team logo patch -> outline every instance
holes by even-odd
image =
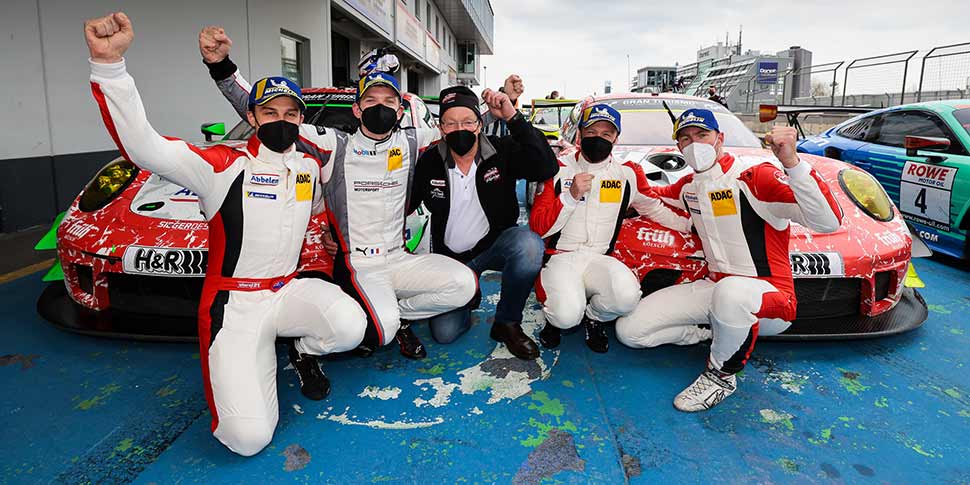
[[[483,178],[485,183],[490,183],[495,181],[500,180],[501,176],[497,167],[492,167],[484,174]]]
[[[279,175],[273,174],[263,174],[255,173],[250,176],[250,184],[255,185],[274,186],[278,186],[280,180]]]
[[[388,150],[387,167],[387,171],[392,171],[397,170],[402,168],[403,164],[403,150],[399,147],[394,147]]]
[[[276,194],[260,192],[252,191],[247,191],[246,193],[248,198],[260,199],[269,200],[276,200],[277,197]]]
[[[619,203],[621,199],[623,184],[621,180],[602,180],[601,182],[599,200],[602,203]]]
[[[299,172],[296,177],[296,201],[308,201],[312,199],[312,178],[310,173],[306,172]]]
[[[445,199],[445,195],[443,190],[439,188],[435,188],[430,191],[430,194],[431,198],[444,199]]]
[[[444,187],[447,185],[446,184],[445,180],[441,179],[431,179],[430,181],[430,185],[434,187]]]
[[[726,190],[713,191],[708,193],[712,208],[715,217],[722,216],[733,215],[737,215],[737,210],[732,189],[724,189]]]

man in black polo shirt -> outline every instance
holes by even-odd
[[[516,110],[506,94],[487,89],[482,93],[491,115],[506,122],[510,135],[502,138],[484,136],[482,132],[483,122],[479,109],[480,99],[467,87],[457,86],[440,91],[440,125],[442,139],[438,146],[425,151],[417,163],[409,213],[423,202],[431,213],[431,251],[450,256],[466,264],[479,275],[486,270],[502,271],[501,294],[490,335],[494,340],[505,343],[512,354],[523,359],[535,359],[539,354],[537,344],[521,330],[522,311],[542,266],[543,242],[528,226],[518,226],[519,207],[515,183],[521,179],[539,182],[554,176],[558,169],[557,161],[545,138]],[[440,343],[450,343],[471,327],[470,314],[473,304],[430,319],[432,336]]]

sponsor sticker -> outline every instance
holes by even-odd
[[[377,154],[376,150],[367,150],[359,148],[353,148],[352,151],[355,155],[362,156],[374,156]]]
[[[714,216],[717,217],[737,214],[737,210],[732,189],[725,189],[707,193],[710,200]]]
[[[899,202],[898,206],[905,218],[945,231],[950,231],[950,219],[951,197],[953,185],[958,169],[954,167],[926,164],[906,161],[901,176],[899,191]]]
[[[296,178],[296,201],[308,201],[312,199],[313,190],[312,187],[312,178],[310,172],[298,172]]]
[[[672,246],[675,242],[675,237],[670,231],[650,228],[646,227],[640,227],[637,232],[637,239],[644,242],[646,246],[657,247],[663,247]]]
[[[623,184],[621,180],[614,180],[602,180],[601,182],[599,200],[602,203],[619,203],[621,198]]]
[[[445,180],[441,179],[431,179],[430,181],[430,185],[434,187],[445,187],[446,183]]]
[[[276,194],[260,192],[252,191],[247,191],[246,193],[248,198],[262,199],[269,200],[276,200],[277,197]]]
[[[123,256],[123,272],[130,274],[139,274],[172,277],[178,277],[182,276],[197,277],[204,276],[207,262],[207,251],[199,249],[174,249],[138,246],[128,246]]]
[[[191,222],[177,221],[163,220],[158,223],[158,227],[162,229],[181,230],[192,231],[208,229],[208,222]]]
[[[95,226],[84,222],[78,219],[75,219],[68,223],[64,230],[64,235],[65,239],[73,241],[84,237],[89,233],[97,228]]]
[[[821,277],[844,276],[844,266],[842,258],[840,254],[836,252],[808,252],[802,253],[794,252],[790,254],[790,262],[793,276],[798,277]]]
[[[444,199],[445,195],[443,190],[439,188],[435,188],[430,191],[430,194],[431,198]]]
[[[388,150],[387,167],[387,171],[392,171],[397,170],[402,168],[403,164],[403,152],[402,148],[398,147],[393,147]]]
[[[381,254],[381,247],[358,247],[354,249],[354,251],[364,256],[377,256]]]
[[[261,173],[255,173],[250,176],[250,184],[254,185],[273,186],[278,186],[280,179],[279,175],[275,174]]]

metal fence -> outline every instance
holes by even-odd
[[[923,101],[954,99],[970,99],[970,42],[935,47],[924,51],[913,50],[857,59],[831,62],[788,71],[784,75],[784,93],[776,100],[780,104],[814,106],[852,106],[885,107]],[[747,112],[757,111],[753,88],[749,88],[743,104]],[[809,76],[808,87],[809,94],[805,96],[805,85],[795,86],[804,82],[805,76]]]

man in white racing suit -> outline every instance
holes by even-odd
[[[271,441],[278,419],[275,339],[280,336],[297,338],[294,347],[305,358],[300,363],[317,365],[312,356],[354,349],[363,338],[367,319],[360,305],[334,285],[317,279],[293,279],[310,215],[323,210],[319,162],[293,148],[304,108],[299,86],[282,76],[258,81],[246,119],[259,129],[244,148],[235,149],[222,145],[196,147],[181,140],[160,136],[149,123],[140,97],[122,57],[134,39],[130,20],[121,12],[86,22],[85,33],[90,53],[91,87],[110,135],[126,159],[198,194],[209,228],[209,259],[199,311],[200,356],[205,393],[212,416],[211,431],[230,450],[245,456],[255,455]],[[321,400],[329,391],[329,383],[316,366],[314,394]]]
[[[547,243],[546,261],[536,286],[537,297],[542,302],[547,324],[540,334],[540,343],[549,348],[559,346],[562,330],[574,328],[582,322],[586,331],[586,342],[591,350],[602,353],[608,351],[608,340],[604,324],[632,311],[640,299],[640,285],[632,271],[611,255],[622,221],[630,207],[672,229],[682,232],[689,231],[689,220],[677,214],[653,195],[639,192],[636,171],[630,165],[618,163],[611,155],[613,145],[619,136],[621,124],[620,113],[606,104],[597,104],[584,109],[579,124],[581,138],[579,151],[559,156],[559,174],[545,182],[536,198],[529,224]]]
[[[402,323],[431,317],[466,305],[477,292],[477,277],[469,268],[455,260],[438,254],[414,255],[406,252],[404,235],[406,214],[417,157],[440,140],[440,130],[429,128],[399,128],[403,110],[399,82],[389,73],[375,71],[362,76],[357,88],[357,98],[352,109],[362,126],[355,133],[349,134],[337,130],[306,124],[300,126],[297,149],[321,161],[330,233],[339,246],[334,261],[334,280],[362,306],[368,317],[368,327],[360,350],[366,354],[397,339],[403,354],[410,358],[424,358],[427,352],[410,329],[400,332]],[[244,98],[250,87],[228,56],[231,41],[220,27],[206,27],[200,34],[200,49],[211,76],[240,115],[244,114]]]
[[[807,162],[800,161],[795,149],[796,129],[776,126],[765,138],[778,161],[765,157],[736,157],[723,151],[724,136],[713,113],[705,109],[689,109],[682,113],[674,126],[674,139],[694,173],[671,185],[652,189],[667,202],[689,212],[703,248],[710,276],[695,282],[668,287],[646,296],[631,314],[618,320],[616,327],[617,336],[621,343],[634,348],[652,347],[663,344],[689,345],[713,337],[706,370],[674,399],[674,406],[679,410],[689,412],[706,410],[716,405],[736,390],[736,375],[744,366],[752,351],[759,333],[759,319],[793,320],[796,313],[796,301],[789,259],[789,227],[792,220],[817,232],[834,232],[841,224],[842,212],[824,180]],[[697,327],[710,322],[711,330]]]

